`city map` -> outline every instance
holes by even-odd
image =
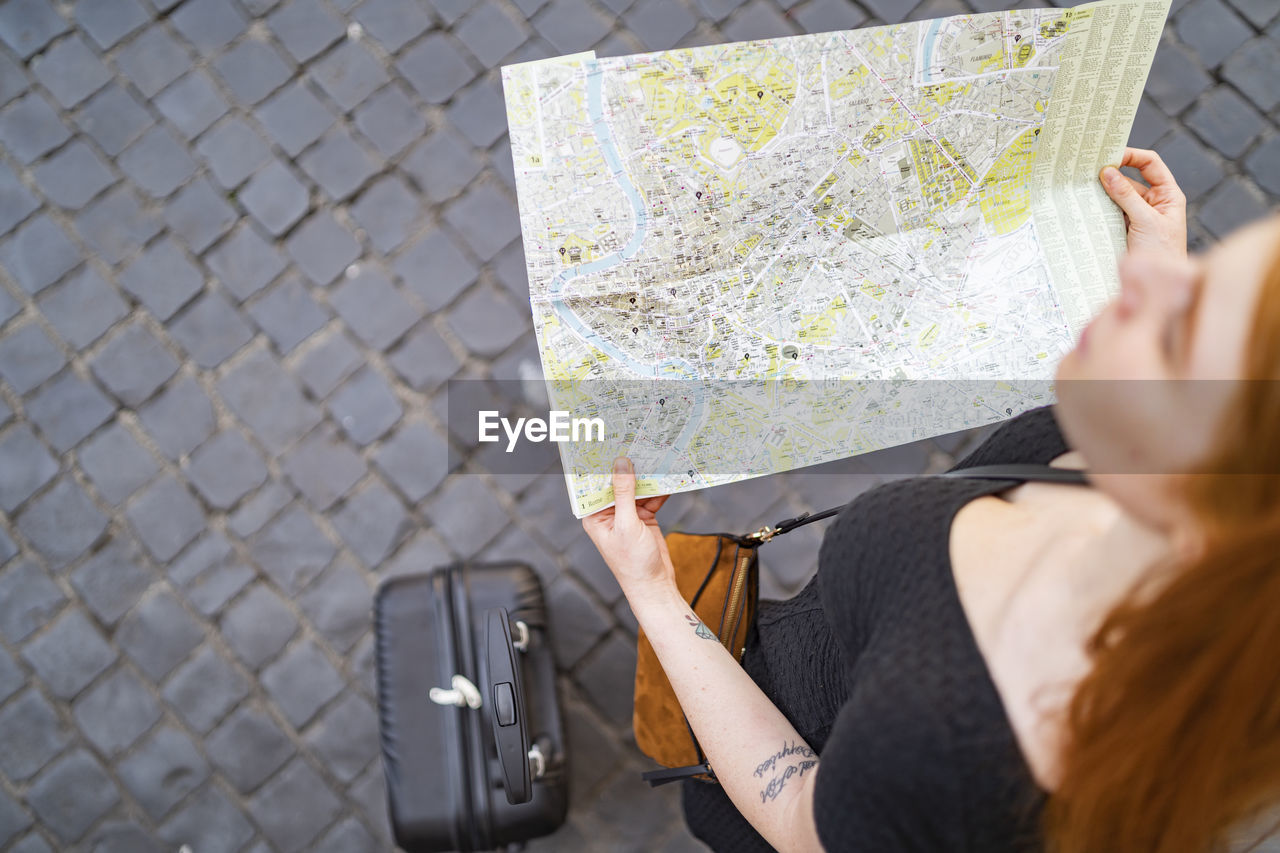
[[[988,423],[1052,401],[1053,370],[1091,316],[1116,290],[1115,262],[1124,245],[1123,219],[1096,181],[1099,168],[1119,161],[1171,0],[1105,0],[1076,7],[968,15],[889,26],[606,58],[588,52],[502,68],[532,311],[551,408],[605,421],[607,440],[559,445],[571,502],[579,518],[611,504],[610,461],[622,453],[634,459],[642,495],[685,491],[801,467]]]

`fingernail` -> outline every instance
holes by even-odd
[[[625,474],[629,473],[631,468],[629,460],[625,457],[619,457],[615,459],[613,469],[615,474]]]

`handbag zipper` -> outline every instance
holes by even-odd
[[[722,644],[733,655],[733,639],[737,632],[739,608],[741,604],[742,593],[747,577],[747,569],[751,556],[751,552],[749,549],[740,557],[731,588],[729,602],[728,613],[725,622],[728,629],[722,640]]]

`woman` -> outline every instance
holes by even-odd
[[[1230,830],[1280,799],[1280,476],[1280,458],[1280,393],[1269,383],[1226,380],[1280,378],[1280,216],[1244,229],[1198,259],[1185,254],[1185,198],[1155,152],[1128,149],[1121,164],[1138,167],[1149,188],[1107,168],[1100,179],[1126,215],[1129,251],[1120,264],[1121,294],[1093,320],[1057,370],[1059,403],[1014,417],[957,466],[1031,461],[1090,470],[1090,486],[916,477],[881,485],[847,504],[825,534],[815,579],[791,601],[761,603],[757,637],[739,665],[720,644],[698,638],[679,594],[655,515],[665,496],[635,500],[635,476],[627,459],[614,464],[615,506],[584,519],[584,527],[614,573],[665,669],[721,785],[688,779],[683,798],[693,832],[719,850],[911,850],[1201,851],[1215,848]]]

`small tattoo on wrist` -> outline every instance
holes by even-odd
[[[694,629],[696,635],[702,639],[717,640],[715,634],[702,622],[695,616],[691,614],[687,614],[683,617]]]

